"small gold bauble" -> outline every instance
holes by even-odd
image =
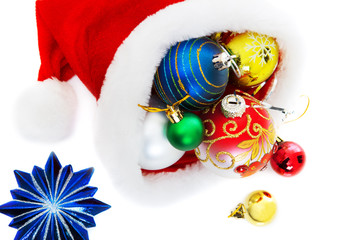
[[[256,86],[267,80],[275,70],[278,63],[279,55],[279,48],[276,40],[272,37],[254,32],[245,32],[240,34],[234,33],[232,37],[228,38],[228,42],[224,43],[232,55],[237,55],[239,66],[242,76],[239,78],[232,74],[231,79],[235,84],[239,86],[251,87]]]
[[[254,225],[261,226],[265,225],[271,222],[275,215],[277,207],[275,200],[269,192],[261,190],[252,192],[248,196],[244,204],[239,204],[235,210],[228,217],[244,218]]]

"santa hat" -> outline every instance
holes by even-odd
[[[299,67],[298,54],[298,40],[287,15],[276,10],[276,7],[262,0],[154,0],[79,0],[75,1],[65,0],[37,0],[36,5],[36,12],[41,63],[37,87],[26,92],[20,101],[24,104],[18,110],[19,127],[26,136],[54,140],[66,137],[71,130],[76,108],[76,100],[75,93],[67,81],[76,75],[94,96],[98,102],[95,135],[96,146],[102,160],[120,189],[127,190],[135,196],[141,195],[154,196],[155,200],[173,198],[198,189],[204,183],[208,184],[209,179],[217,179],[217,177],[198,166],[165,175],[166,180],[162,179],[158,175],[150,180],[143,177],[137,162],[142,134],[142,122],[146,113],[136,105],[148,105],[155,71],[168,49],[177,42],[222,31],[234,31],[238,32],[253,31],[275,37],[279,45],[282,58],[276,76],[278,84],[269,101],[275,105],[285,105],[284,99],[290,99],[296,86],[296,71]]]

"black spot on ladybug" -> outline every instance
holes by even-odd
[[[303,155],[298,155],[297,157],[298,163],[301,163],[299,164],[303,163]]]

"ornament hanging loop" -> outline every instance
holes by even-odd
[[[260,106],[253,106],[254,108],[263,106],[265,108],[277,111],[279,111],[283,113],[283,117],[282,119],[283,123],[288,123],[296,121],[303,117],[308,110],[310,103],[310,99],[309,97],[305,95],[301,95],[300,97],[306,97],[307,99],[307,104],[304,111],[303,111],[301,115],[293,119],[287,120],[289,116],[296,114],[294,110],[291,110],[291,111],[284,108],[276,107],[262,101]]]
[[[305,109],[300,116],[297,117],[297,118],[286,121],[285,120],[290,116],[294,114],[295,112],[294,110],[290,110],[283,108],[274,106],[268,103],[261,101],[259,101],[259,105],[251,105],[253,106],[246,105],[246,108],[263,108],[276,111],[280,111],[283,115],[282,121],[284,122],[282,123],[288,123],[296,121],[305,115],[305,114],[308,110],[310,103],[310,98],[306,95],[302,95],[299,97],[306,97],[307,99],[307,105]],[[247,93],[239,90],[236,91],[238,91],[242,94],[249,97],[254,97]]]
[[[310,103],[310,98],[306,95],[302,95],[299,97],[306,97],[307,99],[307,105],[305,109],[301,115],[294,119],[288,120],[288,121],[284,121],[284,123],[288,123],[296,121],[305,115],[306,112],[308,111]],[[294,113],[294,111],[290,112],[287,112],[287,114],[285,114],[284,120],[286,120],[286,119],[288,116],[289,115]]]
[[[172,105],[167,105],[167,108],[162,109],[160,108],[151,107],[145,106],[138,104],[139,107],[148,112],[165,112],[166,114],[166,115],[171,122],[172,123],[176,123],[180,122],[183,118],[183,116],[182,112],[179,108],[179,107],[177,106],[190,97],[190,95],[186,95],[185,97],[180,100],[176,102]]]

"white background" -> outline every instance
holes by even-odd
[[[89,185],[99,187],[96,198],[111,205],[111,209],[95,216],[96,228],[89,229],[90,239],[197,239],[284,239],[325,238],[359,239],[358,232],[360,211],[359,194],[360,170],[358,112],[359,105],[360,33],[358,25],[360,18],[356,1],[287,1],[277,0],[272,2],[284,11],[288,11],[298,25],[296,30],[303,38],[306,59],[302,67],[303,93],[311,97],[311,107],[302,119],[284,126],[279,134],[282,138],[298,142],[305,149],[307,156],[306,167],[300,175],[292,178],[283,178],[270,169],[251,177],[238,180],[225,180],[218,184],[171,204],[161,207],[143,206],[123,197],[113,186],[93,147],[93,119],[96,108],[96,101],[81,84],[75,84],[80,103],[75,132],[71,137],[64,141],[54,144],[41,143],[23,139],[18,133],[13,123],[13,108],[18,95],[36,80],[40,63],[38,54],[34,1],[20,0],[16,1],[0,1],[0,110],[0,205],[11,200],[10,190],[18,187],[12,171],[16,169],[31,173],[33,164],[43,168],[51,151],[55,151],[63,166],[71,163],[75,171],[90,167],[95,167],[95,172]],[[264,189],[270,192],[276,197],[278,204],[277,216],[271,224],[264,227],[256,227],[245,221],[226,218],[231,210],[251,192],[258,189]],[[17,231],[7,226],[12,219],[4,215],[0,215],[0,227],[1,239],[13,239]]]

